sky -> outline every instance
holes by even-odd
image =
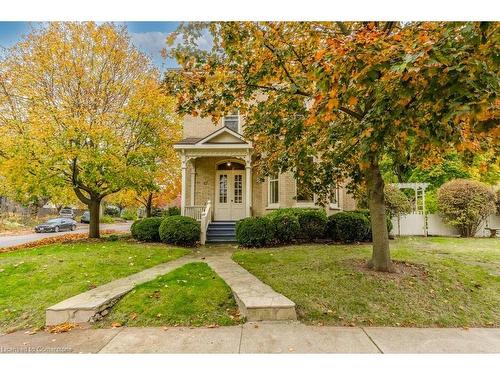
[[[168,68],[176,67],[176,63],[173,59],[165,60],[161,57],[160,50],[166,46],[165,41],[168,34],[176,29],[180,22],[123,22],[127,27],[133,43],[138,48],[152,59],[153,63],[162,71]],[[0,22],[0,47],[8,48],[13,45],[31,30],[32,27],[37,27],[42,24],[34,22]]]

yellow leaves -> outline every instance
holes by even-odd
[[[371,133],[372,135],[373,129],[374,128],[370,127],[363,130],[363,131],[360,135],[361,138],[366,138],[370,137]]]
[[[356,97],[352,96],[348,99],[348,103],[350,106],[354,106],[357,105],[358,101],[358,99]]]
[[[317,51],[315,55],[315,58],[317,61],[321,60],[327,51],[328,50],[323,49],[318,51]]]
[[[331,110],[338,108],[339,104],[339,102],[338,98],[334,97],[335,98],[330,98],[327,103],[326,107],[329,111],[333,111]]]

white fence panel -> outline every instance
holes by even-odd
[[[459,232],[453,227],[446,223],[439,214],[427,214],[427,231],[425,225],[425,218],[423,214],[409,214],[400,217],[392,219],[393,228],[390,234],[402,236],[420,235],[443,236],[458,236]],[[500,228],[500,215],[490,215],[480,226],[475,236],[478,237],[488,237],[491,233],[484,228]]]

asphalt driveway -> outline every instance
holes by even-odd
[[[4,248],[16,246],[24,244],[46,238],[50,237],[54,237],[64,235],[70,233],[84,233],[88,232],[88,224],[78,224],[77,230],[73,231],[66,231],[55,233],[28,233],[3,236],[0,236],[0,248]],[[101,224],[100,227],[101,230],[108,230],[129,231],[132,222],[128,222],[124,223],[106,224]]]

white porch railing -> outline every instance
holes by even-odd
[[[186,206],[185,209],[184,216],[187,216],[193,218],[198,221],[201,221],[202,215],[205,208],[205,206],[201,205],[197,205],[193,206]]]
[[[202,245],[206,243],[207,230],[212,218],[212,207],[211,202],[212,201],[208,200],[207,204],[201,216],[201,220],[200,224],[201,228],[201,236],[200,241]]]

